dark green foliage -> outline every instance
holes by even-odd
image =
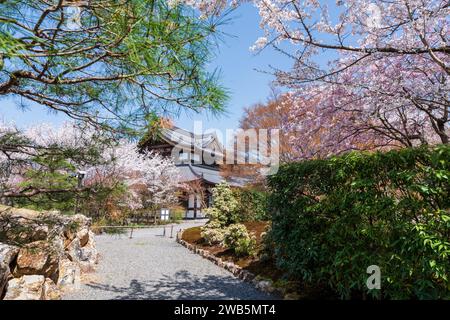
[[[62,112],[72,118],[117,129],[124,133],[135,133],[146,124],[149,116],[171,113],[176,115],[185,110],[221,112],[227,99],[227,91],[220,85],[217,72],[208,70],[208,63],[214,58],[213,51],[217,43],[218,29],[223,22],[220,16],[199,20],[199,13],[191,7],[182,4],[171,6],[164,0],[91,0],[82,5],[79,24],[70,29],[67,23],[73,15],[67,10],[79,4],[77,1],[11,0],[0,2],[1,15],[0,32],[0,96],[16,97],[19,105],[32,101],[45,106],[54,111]]]
[[[440,146],[431,149],[421,148],[387,152],[367,153],[355,152],[325,160],[315,160],[284,165],[276,175],[270,177],[269,185],[273,192],[270,201],[273,212],[272,238],[275,244],[275,253],[278,264],[294,277],[310,283],[330,286],[344,298],[367,295],[372,297],[394,299],[417,298],[421,299],[438,298],[450,298],[450,195],[450,146]],[[371,265],[378,265],[381,269],[381,290],[368,290],[366,286],[366,268]]]
[[[270,219],[270,215],[268,209],[268,194],[265,192],[253,189],[245,188],[240,188],[232,190],[234,195],[238,201],[238,205],[237,212],[241,219],[240,221],[262,221]]]
[[[65,213],[73,211],[75,203],[75,192],[55,192],[61,190],[75,190],[77,186],[77,177],[68,173],[76,171],[75,167],[68,160],[63,153],[55,153],[34,157],[33,161],[34,165],[29,168],[24,174],[24,181],[19,183],[19,187],[24,190],[29,189],[39,189],[47,191],[32,197],[26,197],[15,199],[15,205],[21,207],[25,207],[36,210],[58,210]]]

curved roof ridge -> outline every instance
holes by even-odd
[[[215,132],[199,134],[195,134],[191,132],[181,128],[174,126],[171,128],[163,128],[161,131],[162,137],[165,141],[169,143],[178,142],[184,143],[188,145],[192,145],[193,144],[202,149],[210,149],[207,147],[215,142],[219,152],[223,153],[224,149],[220,141],[219,141]],[[173,135],[176,133],[182,135],[177,137],[176,141]],[[200,146],[196,143],[200,139]],[[187,138],[185,139],[183,138],[183,134]],[[182,141],[177,141],[180,139]]]

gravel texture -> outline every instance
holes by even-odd
[[[119,235],[101,235],[96,237],[97,247],[100,253],[100,261],[96,273],[89,275],[83,282],[79,290],[66,293],[63,298],[68,300],[73,299],[87,300],[98,299],[104,300],[109,299],[193,299],[272,299],[275,298],[257,290],[250,284],[237,279],[230,273],[186,249],[175,241],[175,234],[178,230],[202,224],[201,220],[193,222],[185,222],[174,226],[173,238],[170,238],[170,226],[166,228],[166,237],[163,236],[163,227],[135,230],[132,239],[129,239],[129,234]]]

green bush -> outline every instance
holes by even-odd
[[[236,209],[238,208],[238,202],[234,195],[232,190],[227,183],[224,182],[217,185],[212,189],[213,199],[213,207],[205,210],[206,215],[212,220],[217,221],[223,227],[236,222],[239,221],[239,215]]]
[[[266,230],[266,231],[262,232],[260,236],[261,238],[261,245],[258,254],[261,261],[268,261],[272,260],[275,256],[275,244],[273,239],[273,235],[272,230],[270,225]]]
[[[269,186],[272,191],[270,202],[273,214],[273,222],[271,234],[274,244],[275,257],[279,266],[289,272],[291,276],[310,283],[330,286],[345,299],[366,294],[370,297],[394,299],[417,298],[421,299],[438,298],[450,298],[450,195],[450,146],[440,146],[433,148],[419,148],[396,151],[371,153],[354,152],[324,160],[315,160],[283,165],[277,174],[269,177]],[[366,270],[369,265],[378,265],[381,270],[381,290],[368,290],[366,286],[367,275]]]
[[[241,224],[232,224],[226,229],[223,240],[224,245],[229,248],[232,249],[237,256],[243,256],[254,255],[256,251],[256,241],[255,237],[249,234],[245,225]]]
[[[201,228],[201,236],[208,245],[221,245],[223,242],[224,238],[224,234],[225,232],[220,223],[216,220],[210,220],[207,224],[202,227]]]
[[[214,229],[221,228],[222,226],[220,222],[216,220],[212,220],[214,219],[210,220],[201,228],[208,229]]]
[[[240,221],[262,221],[269,220],[270,217],[267,205],[268,205],[268,194],[264,192],[258,190],[246,188],[239,188],[232,191],[239,204],[236,209],[237,213],[240,217]]]
[[[224,230],[217,228],[202,228],[201,235],[204,240],[207,244],[211,246],[214,245],[220,245],[223,243],[224,237]]]
[[[244,237],[238,240],[236,244],[237,245],[233,247],[235,253],[238,257],[249,256],[254,256],[256,253],[256,241],[254,237]]]

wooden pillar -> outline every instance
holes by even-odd
[[[194,219],[198,218],[197,217],[197,196],[198,195],[194,194]]]

